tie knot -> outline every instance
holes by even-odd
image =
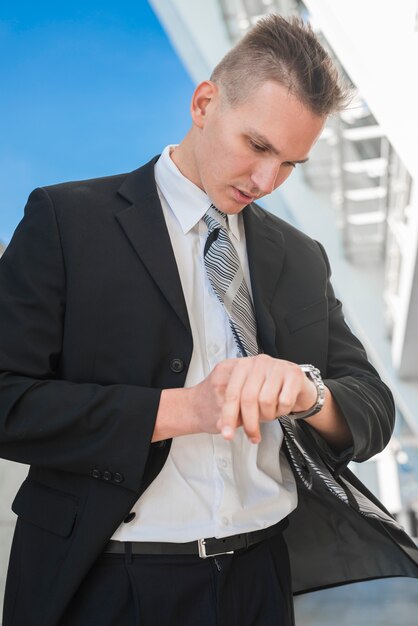
[[[228,230],[228,222],[227,215],[219,210],[212,204],[203,217],[203,220],[207,226],[210,233],[217,229],[223,228]]]

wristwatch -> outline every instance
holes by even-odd
[[[318,413],[323,407],[325,400],[325,386],[322,380],[319,369],[310,364],[301,364],[299,366],[302,370],[315,385],[317,393],[316,401],[312,407],[304,411],[294,412],[287,414],[294,419],[304,419]]]

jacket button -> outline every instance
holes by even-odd
[[[102,476],[105,481],[110,481],[112,479],[112,475],[110,471],[106,470],[105,469]]]
[[[91,476],[96,479],[102,478],[101,477],[101,472],[97,469],[93,469],[91,473]]]
[[[132,521],[136,516],[136,513],[134,512],[130,512],[126,517],[124,520],[124,523],[128,523]]]
[[[115,473],[113,478],[114,482],[119,484],[123,482],[124,480],[124,478],[122,474],[117,472],[118,473]]]
[[[174,358],[171,362],[170,365],[170,369],[175,373],[179,373],[183,371],[184,369],[184,364],[183,360],[178,358]]]

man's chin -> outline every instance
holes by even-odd
[[[246,204],[243,204],[239,206],[235,205],[233,206],[232,207],[230,203],[223,207],[225,208],[218,209],[220,210],[224,213],[230,215],[238,214],[245,208]]]

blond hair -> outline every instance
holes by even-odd
[[[260,85],[266,81],[275,81],[283,85],[316,115],[324,116],[342,109],[347,100],[347,89],[340,84],[337,70],[328,54],[314,33],[310,25],[295,17],[287,20],[277,14],[271,14],[260,19],[256,24],[224,57],[212,72],[211,80],[220,86],[229,105],[234,106],[241,102]]]

